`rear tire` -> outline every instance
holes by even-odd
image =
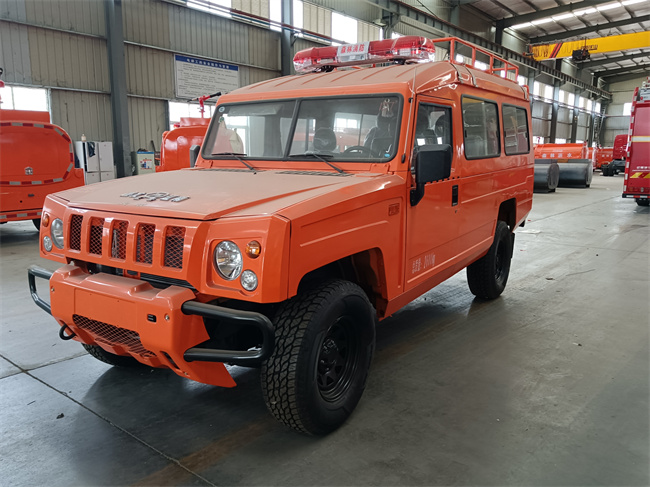
[[[635,200],[638,206],[641,206],[646,207],[650,205],[650,199],[641,199],[637,198]]]
[[[497,224],[493,243],[485,256],[481,258],[467,267],[467,277],[470,290],[476,297],[487,299],[494,299],[501,295],[506,285],[509,273],[511,263],[513,239],[508,225],[500,219]]]
[[[261,380],[264,398],[268,409],[279,421],[300,432],[312,435],[321,435],[331,432],[343,424],[354,410],[364,390],[374,349],[376,314],[365,293],[358,285],[347,281],[335,280],[321,285],[282,304],[274,321],[276,342],[274,353],[261,367]]]
[[[101,361],[110,365],[122,367],[130,367],[145,366],[131,356],[123,356],[111,353],[97,345],[81,344],[88,352],[92,356]]]
[[[40,230],[41,219],[39,218],[35,219],[32,219],[32,221],[37,230],[41,231]]]

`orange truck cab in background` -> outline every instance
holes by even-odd
[[[638,206],[649,206],[650,200],[650,76],[641,86],[636,88],[633,97],[629,135],[629,143],[625,165],[623,198],[634,198]]]
[[[60,127],[51,123],[49,112],[1,109],[0,114],[0,153],[2,160],[0,166],[0,185],[2,193],[0,200],[0,224],[11,221],[30,220],[39,228],[43,204],[48,194],[84,185],[83,169],[75,168],[70,136]]]
[[[210,120],[209,118],[189,117],[181,118],[180,125],[169,131],[163,132],[160,160],[160,165],[155,167],[156,172],[170,171],[185,168],[191,167],[190,152],[191,146],[200,146],[205,136]]]
[[[481,298],[494,299],[503,292],[508,278],[516,228],[523,225],[532,207],[534,164],[530,134],[531,120],[529,91],[516,83],[517,67],[455,37],[433,40],[409,35],[398,39],[303,50],[293,59],[296,70],[305,74],[263,81],[221,96],[194,168],[105,182],[48,196],[44,210],[52,224],[41,227],[41,256],[63,264],[55,273],[33,266],[28,271],[33,300],[57,320],[62,338],[77,340],[96,358],[115,365],[140,364],[169,369],[192,380],[227,387],[236,385],[225,364],[260,367],[263,395],[269,411],[286,425],[307,434],[323,434],[338,428],[353,411],[364,390],[374,348],[375,324],[466,267],[470,291]],[[452,61],[458,44],[472,52],[471,64],[481,56],[490,67],[485,71],[454,62],[432,62],[436,43],[448,46]],[[37,295],[36,278],[48,279],[49,303]],[[342,69],[354,64],[385,64],[363,69]]]

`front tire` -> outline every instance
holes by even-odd
[[[635,200],[638,206],[642,206],[646,207],[650,205],[650,200],[648,199],[643,199],[637,198]]]
[[[347,281],[337,280],[328,282],[289,300],[282,305],[274,321],[276,342],[274,353],[261,367],[261,380],[264,398],[269,411],[281,422],[300,432],[312,435],[322,435],[335,430],[345,422],[355,408],[364,390],[374,349],[376,314],[365,293],[359,286]]]
[[[131,356],[123,356],[111,353],[97,345],[85,344],[82,343],[82,345],[90,355],[101,361],[110,365],[122,367],[133,367],[144,366],[141,363]]]
[[[467,267],[467,277],[470,290],[476,297],[487,299],[494,299],[501,295],[506,285],[510,269],[513,246],[513,237],[507,224],[500,219],[497,224],[493,243],[485,256],[476,261]]]

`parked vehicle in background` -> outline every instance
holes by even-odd
[[[602,164],[601,168],[603,176],[613,176],[625,170],[629,139],[629,134],[620,134],[615,137],[614,144],[612,151],[612,157],[611,162]]]
[[[190,149],[194,146],[200,146],[204,139],[210,120],[209,118],[191,117],[181,118],[179,125],[171,130],[163,133],[160,158],[160,165],[155,168],[156,172],[171,171],[190,167],[194,161],[191,160]]]
[[[40,111],[10,110],[0,109],[0,116],[0,186],[3,194],[0,200],[0,225],[11,221],[32,220],[39,229],[44,200],[48,194],[84,185],[83,170],[75,167],[70,137],[62,128],[51,123],[49,113]]]
[[[603,164],[609,164],[613,159],[613,147],[594,147],[593,150],[593,155],[594,169],[602,169]]]
[[[648,206],[650,194],[650,77],[640,87],[636,88],[633,97],[627,156],[625,168],[623,198],[634,198],[638,206]]]
[[[461,39],[407,36],[396,39],[310,49],[297,53],[293,63],[300,75],[268,80],[221,95],[195,167],[109,182],[49,196],[44,212],[53,224],[41,227],[41,256],[64,265],[54,272],[32,266],[28,272],[34,301],[57,319],[62,337],[79,341],[95,358],[114,365],[142,364],[168,368],[184,378],[231,388],[236,384],[225,364],[260,368],[263,397],[270,412],[282,423],[307,434],[324,434],[338,428],[354,410],[365,388],[375,344],[375,324],[466,267],[470,291],[479,298],[495,299],[504,291],[509,273],[516,227],[523,226],[532,207],[533,165],[529,92],[517,84],[517,67]],[[487,61],[486,72],[455,61],[458,44]],[[48,279],[51,305],[37,295],[35,277]],[[432,62],[436,42],[449,46],[449,61]],[[379,67],[344,70],[342,66],[386,64]]]
[[[589,153],[589,149],[586,142],[582,143],[550,144],[539,144],[534,147],[534,155],[535,159],[587,159],[591,159]]]

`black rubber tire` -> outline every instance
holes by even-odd
[[[40,229],[41,219],[39,218],[35,219],[32,219],[32,221],[36,229],[40,231]]]
[[[650,205],[650,200],[648,199],[642,199],[636,198],[638,199],[635,199],[637,205],[640,206],[646,207]]]
[[[470,290],[476,297],[487,299],[494,299],[501,295],[506,285],[509,274],[511,261],[513,240],[512,235],[508,226],[504,221],[498,220],[493,243],[485,256],[476,261],[467,267],[467,277]]]
[[[276,341],[273,355],[261,366],[261,382],[265,402],[270,412],[281,422],[297,431],[311,435],[323,435],[336,429],[344,423],[356,407],[364,390],[375,345],[375,328],[376,314],[365,293],[358,285],[347,281],[337,280],[325,283],[282,304],[274,320]]]
[[[602,166],[602,172],[603,176],[613,176],[613,169],[611,165],[605,165],[607,166]]]
[[[133,367],[144,366],[144,365],[131,356],[123,356],[111,353],[97,345],[83,344],[82,345],[88,352],[92,356],[101,361],[110,365],[122,367]]]

